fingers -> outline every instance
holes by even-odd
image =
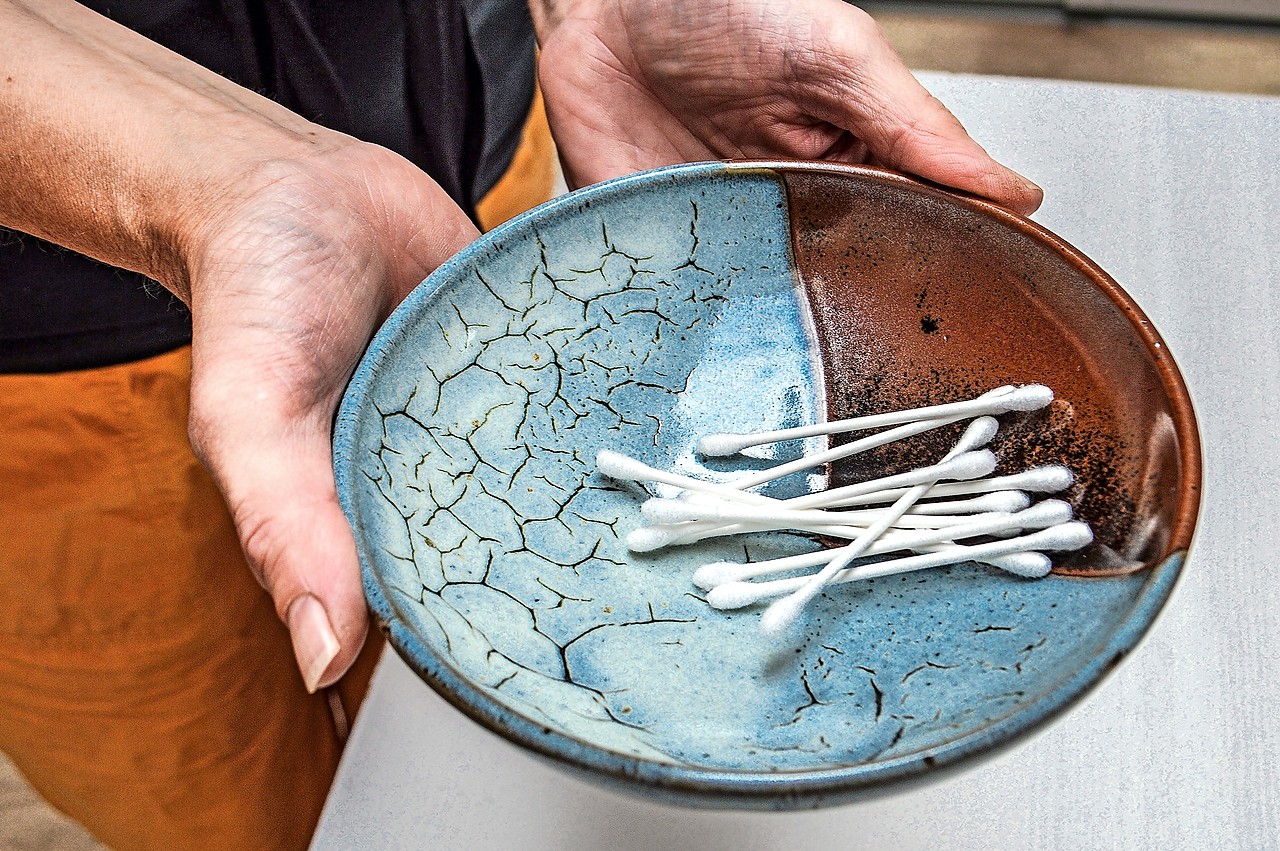
[[[193,394],[192,439],[223,489],[250,566],[273,599],[278,614],[289,630],[301,675],[309,692],[336,682],[356,658],[366,636],[367,617],[354,539],[337,499],[331,466],[327,420],[316,417],[292,422],[271,416],[265,409],[269,403],[252,404],[252,392],[238,402],[223,395],[217,400],[197,384]]]
[[[877,24],[861,10],[845,5],[846,26],[832,28],[829,41],[814,55],[817,66],[810,73],[825,74],[843,67],[843,74],[836,74],[839,84],[831,89],[839,94],[824,106],[832,112],[824,118],[847,129],[866,143],[871,158],[884,166],[992,200],[1025,216],[1039,207],[1044,194],[1036,184],[993,159],[969,134],[944,105],[923,88],[891,47]]]
[[[288,627],[303,680],[310,691],[334,683],[357,657],[366,635],[367,616],[354,537],[338,502],[331,461],[331,421],[347,381],[378,324],[399,301],[431,271],[478,236],[474,225],[438,185],[402,158],[374,146],[351,144],[329,153],[324,161],[275,163],[256,177],[243,199],[204,231],[192,263],[193,364],[190,431],[193,447],[213,474],[231,511],[248,563],[273,599],[278,615]]]

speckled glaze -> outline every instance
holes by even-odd
[[[1104,273],[1044,230],[998,208],[871,169],[760,163],[680,166],[620,179],[554,201],[484,237],[432,275],[385,324],[354,377],[336,422],[335,457],[340,496],[356,531],[369,604],[396,649],[435,689],[480,723],[533,751],[594,779],[677,803],[781,809],[838,803],[936,774],[1005,745],[1065,710],[1124,656],[1151,625],[1180,572],[1199,506],[1199,451],[1194,416],[1176,367],[1140,311]],[[756,611],[710,610],[689,578],[699,564],[722,559],[762,558],[814,549],[820,542],[782,532],[713,541],[639,557],[621,541],[640,524],[641,488],[618,486],[593,471],[596,450],[613,447],[660,466],[717,479],[768,457],[704,464],[692,451],[700,433],[784,427],[863,410],[952,400],[1005,382],[1053,385],[1060,398],[1046,414],[1007,421],[997,448],[1012,466],[1062,459],[1082,473],[1070,499],[1100,531],[1098,545],[1045,580],[1024,581],[972,564],[842,586],[815,599],[794,637],[778,643],[759,636]],[[926,463],[935,451],[926,441],[879,457],[883,465]],[[792,494],[814,483],[796,475],[776,488]]]

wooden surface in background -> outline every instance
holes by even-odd
[[[1239,29],[1141,22],[1001,20],[992,15],[932,14],[893,11],[874,7],[869,9],[909,67],[915,69],[1145,85],[1207,91],[1280,95],[1280,28]]]
[[[0,752],[0,850],[5,851],[106,851],[83,828],[46,804],[34,794],[9,760]]]

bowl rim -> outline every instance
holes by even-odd
[[[1100,684],[1144,638],[1167,603],[1177,583],[1194,536],[1200,506],[1203,474],[1199,429],[1187,386],[1171,352],[1146,314],[1113,278],[1076,248],[1044,227],[986,199],[877,167],[819,162],[770,160],[726,160],[665,166],[601,182],[546,202],[484,234],[435,270],[396,308],[375,335],[351,379],[335,420],[333,454],[338,498],[355,534],[364,591],[375,622],[404,661],[449,703],[488,730],[563,767],[610,781],[626,790],[651,792],[680,804],[781,809],[837,803],[897,789],[925,777],[937,777],[1027,739],[1028,735],[1058,718]],[[447,663],[404,623],[361,545],[359,513],[354,503],[356,426],[380,368],[419,307],[474,258],[541,218],[589,199],[618,194],[659,181],[689,181],[729,173],[784,173],[789,171],[833,174],[877,182],[944,198],[967,207],[1044,244],[1076,267],[1124,313],[1151,355],[1171,401],[1183,486],[1166,558],[1153,567],[1123,619],[1088,661],[1040,695],[1034,702],[942,744],[882,760],[836,767],[776,771],[702,768],[622,754],[570,736],[499,703]]]

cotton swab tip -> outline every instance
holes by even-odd
[[[1000,400],[1002,406],[1011,411],[1028,411],[1037,410],[1046,406],[1051,403],[1054,397],[1053,391],[1049,387],[1038,384],[1032,384],[1019,387],[1011,393],[1002,396]]]
[[[1023,528],[1045,528],[1068,522],[1072,519],[1073,510],[1070,504],[1062,500],[1054,499],[1046,499],[1013,516]]]
[[[779,637],[795,623],[809,599],[805,596],[797,593],[780,599],[772,603],[761,616],[759,627],[762,634],[771,638]]]
[[[963,480],[969,480],[985,476],[993,472],[997,464],[996,456],[990,450],[977,450],[960,454],[950,461],[938,465],[937,469],[942,474],[940,478]]]
[[[739,580],[739,575],[742,565],[731,562],[715,562],[703,565],[696,570],[692,577],[693,584],[702,590],[709,591],[721,585]]]
[[[987,445],[995,436],[999,428],[999,422],[992,416],[981,416],[972,421],[963,434],[957,446],[965,450],[976,449]]]
[[[1031,497],[1023,491],[998,491],[970,501],[968,505],[975,512],[1019,512],[1031,506]]]
[[[1059,524],[1042,530],[1028,537],[1030,545],[1037,549],[1046,549],[1064,551],[1080,549],[1091,543],[1095,537],[1087,524],[1077,521]]]
[[[736,454],[748,446],[752,445],[752,438],[746,435],[727,433],[714,433],[703,436],[697,443],[697,452],[704,457],[720,457]]]
[[[1037,552],[1023,552],[988,558],[986,562],[1009,573],[1026,578],[1041,578],[1047,575],[1052,569],[1052,561],[1048,556]]]
[[[676,530],[654,526],[638,527],[626,536],[626,545],[631,552],[650,552],[666,546],[678,539],[681,535]]]
[[[1057,492],[1069,488],[1074,482],[1074,475],[1070,469],[1061,465],[1049,465],[1028,470],[1024,475],[1025,483],[1019,485],[1028,490],[1039,492]]]
[[[732,581],[717,586],[709,591],[707,598],[708,604],[714,608],[721,610],[737,609],[752,605],[763,599],[758,586],[748,582]]]
[[[632,481],[638,481],[652,478],[653,468],[633,458],[611,450],[603,449],[597,453],[596,462],[597,469],[604,475],[617,480]]]

